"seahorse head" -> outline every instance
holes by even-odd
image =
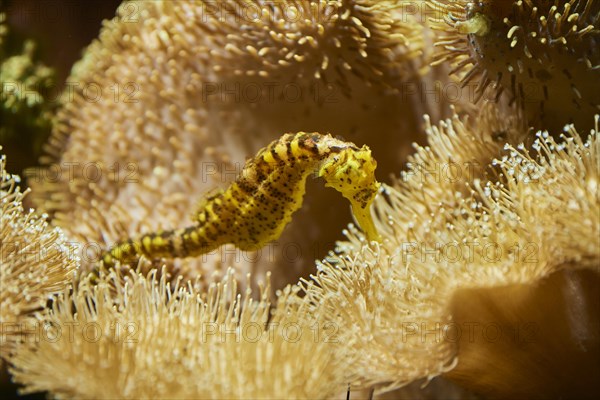
[[[350,201],[355,218],[367,236],[368,240],[381,241],[376,230],[370,211],[370,207],[376,196],[381,185],[375,178],[376,161],[372,156],[370,150],[366,145],[359,149],[353,146],[348,146],[326,158],[319,169],[319,176],[324,178],[326,186],[334,188]]]

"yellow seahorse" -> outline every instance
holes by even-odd
[[[103,255],[102,260],[105,268],[114,267],[117,260],[123,263],[135,263],[142,254],[149,259],[199,256],[227,243],[231,243],[241,250],[255,250],[278,238],[291,219],[292,214],[301,207],[308,176],[315,172],[326,181],[326,186],[334,188],[350,201],[353,213],[369,241],[381,241],[371,217],[370,207],[380,186],[375,177],[376,162],[367,146],[360,148],[351,143],[317,133],[285,134],[259,151],[255,158],[248,160],[240,174],[227,190],[221,191],[204,199],[199,206],[194,225],[181,229],[145,234],[138,238],[120,242]]]

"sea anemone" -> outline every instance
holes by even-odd
[[[133,273],[123,276],[110,272],[93,285],[84,279],[71,290],[66,290],[56,299],[47,315],[40,319],[49,340],[22,344],[10,362],[16,366],[11,369],[15,381],[24,385],[22,393],[49,391],[60,398],[285,398],[318,398],[329,397],[344,390],[347,382],[342,381],[342,359],[336,356],[335,350],[340,344],[333,335],[327,341],[318,336],[329,334],[307,321],[319,316],[308,316],[302,307],[285,307],[288,297],[294,296],[298,289],[288,288],[282,293],[271,317],[269,298],[270,284],[262,285],[258,300],[253,300],[249,289],[242,298],[231,270],[222,280],[214,282],[203,292],[178,280],[172,284],[165,279],[166,273],[159,281],[155,270],[146,277]]]
[[[600,111],[600,92],[594,83],[600,81],[600,53],[598,45],[600,38],[600,2],[596,0],[571,0],[567,1],[549,0],[483,0],[479,1],[463,0],[427,0],[434,11],[432,26],[440,32],[435,44],[439,47],[435,63],[450,63],[454,65],[452,72],[459,76],[463,85],[476,84],[477,100],[484,96],[489,100],[497,100],[502,93],[507,93],[509,102],[515,103],[518,110],[523,112],[527,124],[539,129],[560,132],[563,126],[577,121],[582,129],[590,129],[593,116]]]
[[[0,333],[0,356],[7,356],[13,344],[29,334],[27,326],[36,312],[41,311],[54,293],[61,291],[66,287],[78,265],[79,261],[71,244],[60,229],[49,225],[45,220],[45,216],[36,214],[33,210],[23,210],[22,200],[29,191],[21,192],[18,186],[20,180],[18,176],[7,173],[5,169],[6,158],[3,154],[0,158],[0,201],[1,205],[0,253],[2,262],[0,268]]]

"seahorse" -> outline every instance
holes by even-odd
[[[236,180],[226,189],[206,197],[200,202],[194,224],[185,228],[145,234],[136,239],[129,239],[115,245],[102,256],[104,268],[114,267],[117,261],[124,263],[136,262],[142,255],[149,259],[199,256],[230,242],[242,250],[255,250],[278,238],[291,219],[293,213],[301,207],[307,178],[313,174],[324,179],[327,187],[334,188],[350,201],[352,211],[359,225],[369,241],[381,241],[372,218],[370,207],[378,192],[380,185],[374,174],[377,164],[366,144],[361,148],[326,134],[300,132],[296,134],[286,134],[259,151],[255,157],[248,160]]]

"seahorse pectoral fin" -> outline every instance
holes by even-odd
[[[360,227],[365,234],[368,241],[371,242],[371,241],[382,242],[382,239],[376,228],[371,212],[370,208],[370,204],[363,208],[359,204],[352,202],[352,206],[351,204],[353,214]]]

